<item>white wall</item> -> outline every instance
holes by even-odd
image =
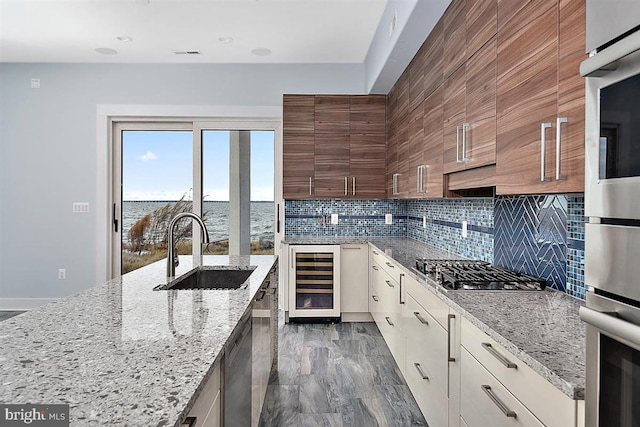
[[[96,192],[96,105],[138,105],[281,106],[282,93],[365,93],[364,65],[360,64],[229,65],[88,64],[0,64],[0,214],[0,308],[12,308],[5,302],[13,298],[13,304],[27,304],[23,299],[61,297],[95,285],[97,228],[94,208],[89,214],[72,214],[72,202],[87,201],[93,209],[98,199],[105,196]],[[41,89],[30,89],[30,78],[41,78]],[[57,280],[58,268],[67,268],[67,280]]]

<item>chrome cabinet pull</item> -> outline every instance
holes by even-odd
[[[385,280],[385,281],[388,286],[393,288],[394,286],[389,280]]]
[[[556,125],[556,180],[561,180],[561,136],[562,134],[561,129],[561,125],[568,122],[568,118],[564,117],[558,117]]]
[[[398,178],[400,175],[399,173],[395,173],[394,175],[393,173],[393,180],[392,189],[393,195],[397,195],[399,194],[398,183]]]
[[[501,363],[506,367],[509,368],[517,369],[517,364],[516,364],[512,362],[503,355],[496,350],[490,343],[482,343],[482,347],[486,350],[493,356]]]
[[[347,196],[348,194],[348,177],[345,176],[344,181],[344,195]]]
[[[428,186],[428,170],[427,170],[429,166],[427,165],[423,165],[422,185],[423,187],[422,186],[423,193],[428,193],[427,186]],[[425,179],[426,177],[427,182],[426,183],[427,185],[425,185]],[[425,176],[425,172],[427,172],[427,175]]]
[[[460,126],[456,126],[456,162],[458,163],[462,163],[462,161],[460,157],[460,139],[459,135],[460,131]]]
[[[487,395],[496,405],[506,417],[514,418],[518,417],[517,416],[516,412],[509,409],[494,393],[489,385],[481,385],[482,389]]]
[[[372,295],[372,299],[377,302],[379,301],[379,299],[376,295]]]
[[[356,177],[352,177],[352,195],[355,196],[356,194]]]
[[[379,255],[379,253],[374,250],[372,250],[372,253],[375,255]]]
[[[389,262],[385,262],[387,263],[385,264],[391,268],[395,268],[395,266]]]
[[[312,193],[312,178],[310,175],[309,180],[309,194],[311,197]]]
[[[413,312],[414,316],[423,324],[428,326],[429,324],[427,320],[423,318],[421,314],[418,312]]]
[[[399,296],[399,304],[405,304],[405,302],[403,298],[403,281],[404,273],[401,273],[399,278],[400,280],[399,285],[400,289]]]
[[[469,123],[463,123],[461,128],[462,132],[462,155],[461,162],[468,162],[469,160],[466,155],[466,140],[467,128],[469,127]]]
[[[421,193],[421,166],[417,166],[417,189],[417,193]]]
[[[394,324],[390,319],[390,317],[385,317],[386,320],[389,325],[393,327],[394,325]]]
[[[429,378],[423,371],[420,364],[418,363],[414,363],[414,365],[416,369],[424,381],[425,380],[429,380]]]
[[[551,128],[553,123],[542,123],[541,126],[541,182],[546,181],[545,176],[545,166],[546,160],[545,162],[546,152],[546,129]]]
[[[453,314],[448,314],[447,321],[447,354],[448,362],[454,362],[456,361],[455,357],[451,357],[451,331],[452,329],[451,324],[451,320],[456,318],[457,317]]]

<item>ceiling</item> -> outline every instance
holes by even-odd
[[[364,63],[388,0],[199,0],[0,0],[0,62],[166,63]],[[175,51],[199,51],[200,54],[176,54]],[[97,53],[96,49],[107,49],[108,54]],[[122,41],[117,37],[130,37],[132,41]]]

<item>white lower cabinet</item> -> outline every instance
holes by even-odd
[[[467,423],[464,420],[462,416],[461,415],[459,422],[460,420],[460,427],[469,427]]]
[[[217,427],[221,426],[221,398],[220,363],[217,362],[212,373],[194,404],[188,416],[196,419],[192,427]]]
[[[489,426],[496,427],[543,427],[545,426],[463,347],[461,354],[461,415],[469,427],[485,427]]]
[[[369,310],[368,256],[368,244],[344,244],[340,246],[340,308],[342,321],[370,321]]]

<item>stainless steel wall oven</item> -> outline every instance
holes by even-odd
[[[586,76],[586,116],[585,213],[590,219],[585,231],[585,281],[589,288],[585,306],[581,310],[581,318],[587,324],[586,411],[586,427],[640,427],[640,91],[640,32],[636,32],[604,49],[582,63],[581,73]]]

